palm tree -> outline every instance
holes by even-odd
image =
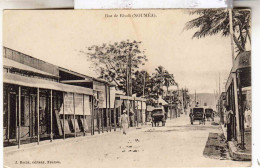
[[[167,89],[167,93],[168,92],[168,88],[173,85],[177,85],[176,84],[173,74],[169,74],[168,71],[165,75],[164,87],[165,85]]]
[[[157,96],[159,96],[159,94],[163,91],[163,87],[162,89],[164,82],[164,74],[165,70],[164,67],[160,66],[159,66],[154,70],[157,71],[153,74],[154,84],[153,90],[157,93]]]
[[[169,86],[174,85],[176,85],[176,82],[175,82],[173,74],[170,74],[164,67],[160,66],[159,66],[154,70],[157,71],[153,74],[153,78],[155,83],[154,87],[154,91],[156,92],[158,96],[163,92],[163,86],[166,86],[167,90],[168,93],[168,90]]]
[[[192,38],[202,38],[202,37],[215,35],[220,33],[222,36],[226,36],[230,35],[230,30],[229,13],[228,9],[197,9],[190,11],[191,16],[192,15],[198,15],[198,17],[186,23],[185,28],[187,30],[195,28],[199,28],[198,29],[195,33]],[[234,30],[233,38],[236,45],[237,51],[238,53],[246,51],[246,43],[251,40],[250,33],[251,11],[247,9],[246,10],[238,9],[233,9],[232,11],[233,21],[232,19],[233,27],[233,32]]]

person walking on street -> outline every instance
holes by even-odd
[[[123,134],[127,135],[126,134],[126,131],[129,127],[129,119],[127,113],[126,115],[126,110],[124,110],[123,112],[123,116],[122,114],[120,118],[121,125],[123,129]]]

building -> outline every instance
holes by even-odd
[[[19,146],[24,143],[37,142],[38,144],[43,140],[49,139],[51,141],[58,138],[64,138],[82,136],[89,134],[93,135],[96,133],[107,132],[120,127],[119,118],[122,112],[122,108],[132,109],[135,117],[133,121],[134,126],[144,122],[146,107],[145,99],[137,97],[132,97],[121,95],[116,95],[115,85],[104,80],[95,78],[54,65],[43,61],[6,47],[3,47],[3,79],[4,87],[3,102],[4,106],[3,117],[4,146],[17,145]]]
[[[97,79],[68,70],[48,63],[19,52],[5,47],[3,49],[3,87],[4,91],[3,96],[4,109],[3,113],[4,123],[3,122],[4,142],[4,146],[17,145],[19,146],[23,143],[37,142],[39,144],[41,140],[61,138],[83,136],[87,134],[93,134],[98,131],[106,129],[111,131],[112,123],[112,109],[114,108],[115,94],[115,89],[114,85],[103,80]]]
[[[130,125],[133,126],[138,126],[146,122],[146,114],[145,116],[146,110],[146,99],[140,97],[128,96],[117,94],[116,93],[115,107],[116,115],[118,119],[117,121],[117,125],[119,125],[119,119],[124,109],[125,111],[126,109],[128,116],[129,114],[130,121]]]
[[[234,61],[228,80],[225,86],[226,98],[226,102],[231,108],[231,109],[234,113],[232,120],[232,126],[231,137],[235,140],[236,140],[238,144],[240,144],[243,148],[245,144],[245,134],[244,117],[245,108],[248,107],[251,109],[251,51],[245,51],[247,52],[240,53],[236,58]],[[250,142],[251,144],[251,139]]]

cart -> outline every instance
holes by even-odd
[[[194,121],[197,121],[195,120],[199,121],[199,124],[201,124],[205,125],[205,109],[202,107],[193,107],[195,108],[191,109],[190,117],[190,121],[193,126]]]
[[[214,117],[213,110],[212,108],[206,108],[205,110],[205,114],[207,121],[210,121],[210,118],[213,122],[214,121]]]
[[[161,107],[157,108],[156,108],[153,110],[151,116],[152,114],[152,127],[155,126],[159,126],[159,123],[162,122],[162,126],[165,126],[166,120],[166,113],[164,111],[163,107],[159,108]]]

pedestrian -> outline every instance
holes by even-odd
[[[133,127],[134,126],[135,116],[135,115],[132,109],[130,107],[129,111],[130,121],[130,126]]]
[[[123,129],[123,134],[127,135],[126,134],[126,131],[129,127],[129,119],[127,113],[126,115],[126,110],[123,111],[123,116],[122,114],[120,118],[121,126]]]
[[[199,102],[197,102],[195,106],[195,107],[199,107]]]
[[[245,124],[246,128],[250,128],[251,126],[251,111],[249,107],[246,107],[245,114]]]
[[[227,112],[226,116],[227,128],[227,141],[231,141],[232,137],[231,136],[232,126],[233,112],[230,108],[230,106],[226,106],[226,110]]]
[[[193,124],[193,112],[191,108],[190,107],[190,111],[189,115],[191,124]]]

